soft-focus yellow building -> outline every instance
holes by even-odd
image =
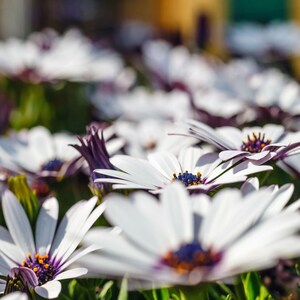
[[[153,24],[167,32],[172,32],[179,33],[185,43],[192,46],[196,43],[209,52],[221,56],[226,55],[225,36],[227,24],[234,22],[249,21],[253,21],[261,23],[267,23],[271,21],[278,20],[285,21],[289,19],[296,20],[300,23],[300,0],[200,0],[123,0],[121,9],[123,17],[142,20]]]

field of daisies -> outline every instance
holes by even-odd
[[[265,46],[254,60],[242,58],[229,58],[225,61],[183,46],[174,46],[161,39],[148,40],[132,50],[120,51],[103,42],[92,41],[76,30],[70,30],[61,35],[51,30],[31,34],[26,40],[11,39],[0,42],[0,291],[4,300],[48,299],[113,300],[229,300],[300,299],[300,212],[300,87],[285,56],[287,47],[275,57]]]

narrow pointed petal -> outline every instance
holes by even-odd
[[[250,178],[245,181],[241,187],[241,191],[244,196],[250,193],[258,190],[259,188],[259,181],[257,177],[253,177],[255,178]]]
[[[67,249],[63,255],[61,259],[61,263],[65,262],[78,246],[87,232],[104,211],[105,207],[105,203],[100,204],[97,208],[93,210],[83,223],[83,224],[79,226],[78,230],[73,232],[72,240],[69,244]],[[98,199],[95,197],[91,199],[90,198],[89,202],[93,202],[94,199],[95,203]]]
[[[58,247],[52,255],[60,259],[63,257],[70,247],[72,247],[75,240],[77,240],[78,234],[81,230],[86,220],[95,206],[98,197],[94,197],[87,201],[83,201],[83,205],[79,206],[72,215],[72,217],[67,217],[67,224],[65,228],[64,232],[62,232],[63,236],[59,244],[55,247]],[[66,214],[65,218],[68,215]]]
[[[59,208],[58,205],[58,201],[54,198],[50,198],[45,201],[42,206],[37,220],[35,233],[36,239],[36,247],[39,254],[43,255],[49,252],[54,235],[56,228],[58,216],[58,212]]]
[[[180,183],[174,183],[169,186],[162,192],[161,199],[165,214],[166,221],[174,231],[173,233],[178,239],[178,244],[190,241],[193,236],[193,228],[192,209],[191,204],[188,198],[188,194],[186,188]],[[180,222],[177,220],[181,220]]]
[[[15,244],[6,228],[0,226],[0,247],[1,251],[4,254],[13,261],[17,263],[18,262],[22,261],[24,258],[24,256],[20,250]]]
[[[74,268],[76,269],[71,269],[63,272],[58,275],[55,279],[58,280],[74,278],[76,278],[84,275],[87,274],[88,270],[87,268]]]
[[[22,206],[13,193],[9,191],[5,191],[2,200],[2,205],[4,217],[8,228],[12,238],[14,242],[20,249],[24,257],[29,253],[35,253],[35,247],[31,227],[28,219]]]

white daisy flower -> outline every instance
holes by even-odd
[[[282,57],[287,57],[293,55],[298,54],[300,45],[299,41],[300,35],[300,29],[296,24],[285,22],[278,23],[272,23],[268,25],[261,25],[254,23],[244,23],[232,26],[229,31],[227,43],[231,50],[238,54],[247,56],[251,55],[260,58],[270,54],[270,52],[274,52],[278,54]]]
[[[82,81],[97,81],[110,82],[115,80],[123,70],[124,66],[121,57],[112,50],[96,49],[89,40],[78,31],[73,29],[68,31],[60,37],[55,31],[35,34],[26,41],[19,40],[15,38],[0,43],[0,74],[11,77],[16,77],[28,81],[35,82],[61,80]],[[43,44],[47,41],[46,45]]]
[[[186,123],[189,129],[189,135],[207,143],[215,146],[221,150],[219,156],[224,161],[238,157],[247,159],[261,163],[263,163],[269,160],[278,160],[295,153],[295,149],[300,147],[300,140],[295,136],[288,135],[283,126],[272,124],[268,124],[262,127],[246,127],[241,130],[235,127],[221,127],[214,129],[203,123],[192,120],[190,120]]]
[[[203,205],[210,200],[205,194],[190,196],[181,184],[174,184],[165,189],[162,193],[159,202],[151,195],[141,192],[133,194],[129,198],[116,194],[108,195],[105,202],[105,215],[111,224],[117,226],[119,234],[109,229],[93,228],[85,238],[85,243],[97,245],[103,249],[86,256],[80,260],[81,264],[88,266],[90,274],[117,277],[127,276],[131,279],[139,279],[153,282],[156,286],[169,284],[192,285],[205,281],[214,281],[228,278],[240,273],[268,268],[276,264],[280,258],[297,257],[300,253],[300,239],[297,233],[300,228],[299,212],[291,211],[279,211],[266,218],[261,218],[272,203],[273,198],[267,190],[249,194],[241,202],[242,194],[235,190],[227,190],[217,193],[212,202],[204,212]]]
[[[51,134],[47,128],[39,126],[26,131],[21,132],[14,137],[4,138],[0,138],[0,163],[3,159],[4,165],[1,166],[18,173],[25,172],[31,175],[41,177],[56,177],[65,176],[71,174],[79,168],[80,164],[77,163],[79,155],[76,150],[69,146],[69,144],[73,144],[77,142],[77,137],[62,133]]]
[[[50,198],[45,201],[41,208],[36,223],[34,236],[28,219],[23,208],[15,196],[10,191],[6,191],[3,196],[2,201],[2,207],[3,213],[8,230],[1,226],[0,229],[0,274],[6,278],[8,277],[6,284],[6,289],[10,290],[10,287],[15,287],[14,283],[18,284],[18,279],[22,278],[20,289],[28,287],[33,289],[39,295],[46,298],[54,298],[59,295],[61,288],[59,280],[77,277],[87,273],[87,268],[70,268],[73,262],[91,251],[96,250],[94,246],[77,250],[76,249],[86,233],[102,213],[104,207],[100,205],[94,210],[97,200],[96,196],[88,201],[81,201],[72,206],[67,212],[57,228],[58,212],[58,201],[54,198]],[[4,291],[5,286],[0,284],[1,292]]]
[[[192,91],[201,88],[209,88],[213,86],[217,79],[217,74],[215,68],[216,63],[212,60],[198,54],[191,54],[187,48],[183,46],[173,47],[168,43],[162,40],[147,41],[143,46],[143,58],[146,65],[149,69],[153,76],[152,80],[160,86],[160,88],[170,89],[178,87]]]
[[[175,181],[180,181],[184,183],[188,189],[194,189],[208,191],[223,184],[245,181],[247,175],[258,172],[272,170],[272,167],[263,165],[256,165],[248,160],[238,164],[239,159],[229,161],[225,163],[219,158],[217,153],[209,153],[199,148],[191,148],[182,149],[177,157],[169,152],[159,152],[148,155],[148,160],[145,160],[124,155],[117,155],[109,159],[111,163],[117,170],[97,169],[93,172],[106,176],[106,178],[101,178],[95,179],[95,182],[106,182],[112,183],[114,189],[145,189],[155,193],[159,192],[165,187]]]

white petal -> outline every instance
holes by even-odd
[[[180,183],[174,183],[169,186],[162,191],[161,200],[165,215],[166,222],[170,225],[173,235],[177,237],[177,243],[179,244],[188,242],[192,240],[193,236],[193,219],[191,203],[186,188]]]
[[[166,152],[157,152],[159,153],[155,153],[148,155],[148,159],[153,166],[162,174],[167,178],[170,179],[172,178],[174,173],[177,174],[180,172],[182,172],[181,167],[177,159],[174,154]]]
[[[22,206],[17,199],[14,194],[9,191],[5,191],[3,196],[2,203],[3,212],[6,223],[12,238],[17,246],[19,247],[25,257],[28,253],[35,254],[35,247],[31,227],[28,219]]]
[[[132,203],[128,202],[125,198],[115,194],[111,194],[106,197],[106,203],[107,207],[105,211],[106,218],[111,222],[111,224],[119,226],[129,238],[136,242],[140,246],[147,249],[153,253],[159,254],[160,253],[164,253],[167,249],[168,240],[167,235],[163,227],[157,220],[153,219],[151,213],[149,216],[147,213],[141,214],[141,211],[135,207]]]
[[[68,210],[60,223],[58,228],[51,246],[51,254],[54,256],[56,256],[59,246],[62,242],[64,238],[66,231],[69,225],[70,219],[74,219],[74,217],[78,211],[79,210],[84,206],[84,201],[79,201],[81,202],[78,202],[74,205]]]
[[[55,277],[55,280],[60,280],[65,279],[76,278],[84,275],[87,274],[88,270],[89,269],[83,268],[74,268],[76,269],[71,269],[63,272],[59,274]]]
[[[271,205],[269,206],[264,215],[264,217],[269,217],[280,212],[288,202],[290,199],[294,191],[294,186],[291,184],[287,184],[277,189],[279,190],[275,192],[274,197],[274,198]]]
[[[87,232],[103,212],[105,207],[105,203],[102,203],[91,212],[90,214],[79,228],[79,230],[75,231],[74,230],[73,238],[72,242],[68,245],[68,249],[67,250],[63,255],[62,260],[61,258],[61,263],[65,262],[78,246]],[[97,197],[94,197],[94,201],[98,201]],[[91,203],[93,198],[88,201]]]
[[[19,292],[16,292],[9,294],[1,298],[3,300],[27,300],[28,298],[26,294]],[[0,288],[0,293],[4,291],[5,287],[5,284],[3,290]],[[1,287],[1,283],[0,285]]]
[[[59,281],[53,280],[54,281],[50,281],[45,284],[44,285],[35,287],[35,292],[39,295],[44,298],[51,299],[57,298],[59,295],[61,291],[61,284]]]
[[[261,160],[267,156],[268,154],[269,156],[269,151],[260,151],[262,152],[252,154],[247,157],[247,159],[257,161]]]
[[[115,166],[119,169],[131,175],[135,178],[135,183],[143,185],[144,184],[149,184],[156,185],[162,182],[164,176],[146,160],[139,159],[132,157],[124,155],[117,155],[112,157],[110,161]]]
[[[221,176],[245,176],[259,172],[268,171],[272,170],[274,169],[270,166],[266,165],[257,165],[247,160],[242,162],[230,169],[225,173]]]
[[[300,199],[297,200],[288,206],[285,210],[286,211],[295,211],[299,209],[300,207]]]
[[[11,269],[16,267],[18,266],[18,262],[15,262],[0,253],[0,275],[7,276],[10,272]]]
[[[56,227],[57,223],[59,206],[58,205],[58,201],[54,198],[50,198],[45,201],[42,206],[40,210],[38,218],[36,224],[36,232],[35,230],[37,252],[42,255],[49,253],[50,247],[52,242]]]
[[[272,144],[277,142],[282,136],[285,131],[284,127],[281,125],[272,124],[268,124],[263,127],[263,131],[266,135],[266,139],[270,139],[272,143]]]
[[[246,234],[233,245],[229,248],[227,253],[231,258],[232,261],[226,263],[235,264],[240,261],[253,256],[254,252],[258,247],[259,250],[269,245],[282,239],[290,236],[294,233],[298,231],[300,227],[300,223],[299,214],[291,212],[292,213],[283,213],[277,216],[268,219],[260,225],[255,227]],[[259,255],[259,251],[257,254]]]
[[[66,262],[62,265],[60,269],[61,271],[68,267],[69,266],[77,260],[83,256],[87,254],[96,250],[100,249],[100,247],[95,245],[92,245],[86,248],[81,248],[73,253]]]
[[[107,276],[107,275],[118,276],[122,277],[129,274],[133,276],[138,274],[138,278],[143,277],[143,276],[147,278],[151,275],[151,271],[153,271],[153,267],[157,261],[153,261],[151,264],[135,262],[131,260],[124,260],[122,256],[121,259],[117,256],[101,255],[101,252],[96,254],[93,253],[83,257],[80,261],[80,265],[88,267],[89,272],[89,276],[99,277],[99,274]]]
[[[236,149],[240,148],[240,147],[242,143],[242,132],[238,128],[229,126],[223,126],[225,127],[221,127],[214,130],[223,137],[227,139],[231,143],[231,147]]]
[[[94,244],[101,248],[101,250],[96,252],[101,256],[104,255],[115,257],[118,257],[118,259],[126,261],[128,264],[131,260],[134,263],[145,263],[150,264],[157,259],[157,255],[154,255],[143,249],[138,247],[129,240],[125,238],[127,237],[122,233],[115,233],[113,228],[105,228],[93,227],[87,234],[85,238],[84,243],[93,245]],[[89,257],[94,255],[94,253],[88,255]]]
[[[43,156],[44,161],[46,161],[49,159],[53,159],[55,155],[53,140],[51,134],[47,128],[40,126],[39,126],[30,130],[28,136],[28,142],[31,150],[32,149],[37,154],[35,155]]]
[[[70,256],[81,240],[80,232],[84,226],[87,219],[94,207],[97,201],[97,197],[94,197],[87,201],[83,201],[82,205],[76,207],[75,211],[73,212],[71,217],[66,214],[67,222],[64,232],[62,232],[63,236],[60,243],[56,247],[58,248],[53,252],[51,247],[51,251],[54,257],[61,259],[62,257],[67,258],[67,252]],[[71,252],[69,249],[73,249]],[[79,242],[78,237],[80,237]],[[75,243],[76,245],[74,249],[74,247]]]
[[[249,194],[244,201],[241,201],[235,208],[231,206],[231,214],[229,219],[227,216],[227,222],[222,223],[222,230],[220,230],[219,236],[215,236],[215,245],[219,248],[221,248],[235,240],[255,224],[259,218],[261,218],[265,211],[265,210],[271,202],[273,198],[267,190],[263,190],[258,192]],[[236,226],[237,223],[240,226]]]
[[[24,258],[24,256],[20,250],[14,243],[9,233],[5,227],[0,226],[0,251],[2,252],[8,257],[12,260],[17,263],[20,263]]]
[[[238,150],[228,150],[224,151],[221,151],[219,154],[220,159],[224,161],[226,161],[234,158],[238,156],[247,156],[248,154],[247,152]]]
[[[241,187],[241,191],[244,196],[250,193],[258,190],[259,188],[259,181],[257,177],[253,177],[246,180]]]
[[[232,218],[234,214],[234,209],[240,202],[241,194],[239,190],[229,189],[225,189],[216,194],[211,205],[210,209],[204,219],[202,225],[200,229],[200,235],[199,237],[205,246],[210,247],[214,241],[217,236],[220,235],[220,232],[223,232],[223,225],[228,223]],[[222,226],[220,226],[220,220],[222,220]]]

